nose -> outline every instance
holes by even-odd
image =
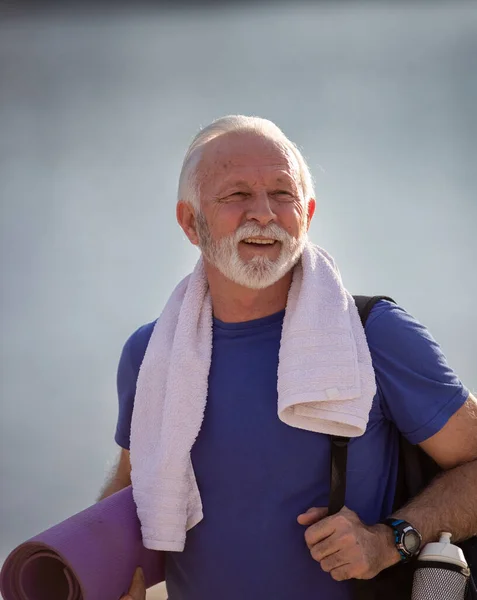
[[[270,223],[276,221],[276,215],[273,210],[267,191],[263,191],[254,195],[254,196],[247,211],[247,219],[255,221],[263,227],[264,227]]]

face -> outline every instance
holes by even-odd
[[[225,134],[206,145],[197,169],[201,211],[195,217],[197,240],[205,259],[227,278],[248,288],[261,289],[270,286],[289,272],[299,259],[307,239],[307,229],[315,207],[313,199],[306,205],[301,186],[298,163],[292,154],[277,142],[262,138],[253,133]]]

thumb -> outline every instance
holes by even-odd
[[[146,590],[144,577],[142,569],[139,566],[135,571],[132,582],[127,595],[123,600],[146,600]]]
[[[312,524],[322,519],[327,516],[328,512],[328,507],[311,507],[304,513],[300,514],[297,518],[299,524],[307,526]]]

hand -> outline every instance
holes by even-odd
[[[360,579],[371,579],[384,569],[400,561],[399,554],[395,546],[391,529],[385,525],[380,524],[372,526],[365,525],[354,512],[345,507],[338,514],[327,517],[328,508],[311,508],[305,513],[298,516],[298,522],[302,525],[308,526],[305,532],[305,540],[312,556],[321,566],[324,571],[328,572],[337,582],[353,578]]]
[[[141,568],[136,568],[130,588],[127,595],[122,596],[120,600],[146,600],[146,589],[145,585],[144,576]]]

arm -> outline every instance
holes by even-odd
[[[470,538],[477,533],[477,502],[470,500],[475,497],[477,489],[477,400],[471,394],[464,405],[454,414],[440,431],[419,445],[446,471],[434,479],[421,493],[393,515],[409,522],[421,532],[423,544],[437,540],[441,531],[452,532],[454,541]],[[298,517],[298,522],[308,527],[305,533],[305,539],[312,555],[334,579],[340,581],[352,578],[363,579],[373,578],[381,571],[399,562],[400,558],[394,543],[392,530],[388,526],[380,524],[369,526],[365,525],[354,512],[345,507],[335,515],[326,518],[327,508],[313,508]]]
[[[366,333],[383,399],[383,413],[411,443],[417,444],[445,470],[420,494],[394,514],[411,523],[421,532],[424,544],[431,540],[436,540],[440,531],[451,531],[455,540],[471,537],[477,530],[477,509],[473,500],[477,487],[477,400],[468,393],[448,364],[438,344],[424,327],[399,307],[382,305],[373,310],[366,326]],[[381,524],[370,526],[363,524],[355,513],[344,507],[337,515],[326,517],[326,509],[313,508],[297,520],[306,527],[305,538],[312,555],[337,581],[352,578],[370,579],[387,567],[398,562],[400,558],[395,546],[391,529]]]
[[[117,387],[119,406],[119,411],[115,437],[116,443],[122,448],[117,463],[104,486],[98,500],[101,500],[130,485],[131,485],[131,468],[129,448],[129,441],[131,424],[138,373],[155,321],[140,328],[128,338],[123,348],[119,362],[117,374]]]
[[[121,448],[117,463],[106,483],[97,501],[99,501],[131,485],[131,467],[129,450],[123,447],[129,445],[129,436],[139,365],[145,351],[152,329],[153,324],[149,324],[135,332],[126,343],[123,350],[118,368],[117,381],[119,404],[119,413],[115,439]],[[140,567],[135,571],[129,591],[121,600],[146,600],[146,588],[143,571]],[[135,351],[136,361],[132,360],[131,346],[134,340],[140,342],[140,348]]]
[[[99,501],[123,489],[131,484],[131,468],[129,451],[121,447],[121,451],[117,463],[104,486],[98,499]]]
[[[477,533],[477,502],[471,500],[477,494],[477,399],[471,394],[465,404],[454,414],[440,431],[420,444],[421,448],[439,464],[445,471],[434,479],[424,490],[404,507],[395,512],[393,516],[406,520],[419,530],[423,538],[423,544],[437,540],[442,531],[452,532],[454,541],[461,541],[471,537]],[[390,566],[399,560],[393,544],[392,533],[387,526],[376,526],[381,529],[387,558],[385,566]]]

